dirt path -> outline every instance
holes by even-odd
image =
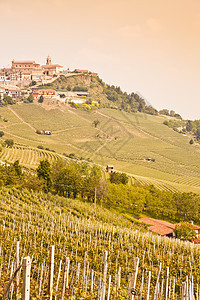
[[[36,131],[36,129],[30,124],[24,121],[22,117],[18,114],[9,106],[10,107],[8,107],[11,112],[23,123],[30,127],[35,133]]]

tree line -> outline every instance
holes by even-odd
[[[106,176],[103,170],[96,165],[90,165],[86,163],[71,162],[67,164],[61,160],[56,161],[51,165],[48,160],[42,160],[37,168],[36,173],[30,170],[23,170],[18,161],[11,164],[0,165],[0,187],[5,186],[16,186],[20,188],[25,188],[33,190],[49,192],[55,194],[65,197],[74,199],[78,198],[85,201],[91,202],[95,202],[100,205],[112,209],[116,209],[123,213],[128,213],[137,216],[145,215],[159,219],[165,219],[174,222],[188,221],[192,220],[196,223],[199,223],[200,209],[200,196],[193,193],[175,193],[159,190],[152,186],[138,186],[134,184],[130,184],[130,181],[127,175],[123,173],[114,172]]]

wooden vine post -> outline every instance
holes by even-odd
[[[181,296],[181,300],[186,300],[186,292],[187,286],[186,282],[183,282],[182,285]]]
[[[31,260],[29,256],[23,259],[23,287],[22,296],[22,300],[29,300],[30,296],[30,276],[31,264]]]
[[[106,251],[105,250],[104,257],[104,265],[103,276],[103,280],[102,291],[101,300],[105,300],[106,284],[107,268],[108,268],[107,259],[108,252]]]
[[[15,271],[19,266],[19,262],[20,264],[19,259],[19,246],[20,242],[18,240],[17,242],[16,247],[16,251],[15,266]],[[19,273],[17,273],[16,276],[16,300],[20,299],[19,298],[18,296],[19,290]]]
[[[169,299],[168,298],[168,294],[169,286],[168,287],[169,283],[169,267],[167,267],[166,270],[166,275],[165,290],[165,300]]]
[[[140,258],[136,257],[134,265],[134,268],[133,273],[131,279],[129,283],[129,288],[128,292],[129,296],[129,300],[132,300],[137,293],[136,288],[136,284],[138,271],[139,265],[139,259]]]
[[[67,257],[65,262],[63,274],[62,287],[61,293],[60,300],[63,300],[64,298],[66,285],[67,277],[67,273],[69,268],[69,264],[70,262],[69,257]]]
[[[49,300],[52,300],[53,286],[53,280],[54,264],[54,258],[55,246],[51,246],[50,249],[50,254],[49,269],[48,285],[48,290]]]

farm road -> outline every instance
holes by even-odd
[[[24,121],[22,117],[9,106],[10,107],[8,107],[11,112],[20,120],[22,121],[22,123],[26,124],[28,126],[35,132],[36,130],[32,125]]]

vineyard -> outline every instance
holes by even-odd
[[[0,291],[1,298],[6,290],[10,299],[21,299],[26,269],[19,266],[28,260],[31,264],[30,275],[30,299],[46,299],[49,292],[51,299],[107,299],[127,299],[128,296],[135,299],[200,299],[200,248],[191,243],[162,237],[146,232],[142,224],[132,222],[116,213],[88,203],[47,194],[30,192],[26,190],[10,189],[3,188],[0,192],[1,203],[0,210]],[[9,280],[18,266],[19,270],[16,277],[7,289]],[[131,290],[136,296],[130,296]]]
[[[9,163],[12,163],[19,159],[19,162],[22,166],[30,168],[36,168],[41,160],[47,159],[51,163],[56,160],[60,158],[60,156],[59,155],[55,153],[50,151],[33,148],[18,145],[11,148],[7,147],[3,148],[0,159]]]
[[[7,147],[3,148],[0,158],[2,162],[3,161],[10,163],[14,163],[17,159],[23,167],[35,169],[39,164],[41,160],[47,159],[51,163],[56,160],[61,159],[71,161],[62,155],[46,150],[25,146],[19,145],[21,144],[17,144],[11,148]],[[166,191],[175,192],[179,191],[181,192],[185,191],[186,192],[192,191],[193,192],[200,193],[200,179],[196,178],[186,177],[178,177],[177,175],[173,182],[151,178],[152,177],[147,177],[128,174],[131,179],[131,184],[141,185],[143,186],[154,185],[158,189],[162,191]],[[104,171],[104,176],[108,178],[108,177]],[[106,169],[103,165],[101,169]]]
[[[47,158],[51,161],[59,157],[54,153],[64,154],[73,154],[77,157],[94,162],[105,167],[108,164],[113,164],[116,170],[127,173],[134,177],[137,183],[146,185],[153,184],[158,188],[162,190],[191,192],[200,193],[200,180],[199,169],[200,165],[199,144],[189,145],[189,137],[182,135],[163,125],[164,117],[147,115],[140,113],[129,113],[113,109],[102,108],[91,112],[87,112],[65,107],[61,110],[51,106],[47,109],[35,104],[22,104],[9,107],[1,107],[0,112],[0,127],[4,134],[2,139],[13,139],[15,143],[14,149],[3,149],[1,160],[5,161],[12,162],[17,158],[23,166],[35,168],[37,166],[40,159]],[[36,134],[36,129],[41,130],[49,130],[53,133],[49,136]],[[37,149],[38,145],[54,150],[55,152]],[[95,119],[99,121],[98,127],[93,126]],[[17,145],[23,145],[20,150]],[[147,162],[147,158],[154,159]]]

